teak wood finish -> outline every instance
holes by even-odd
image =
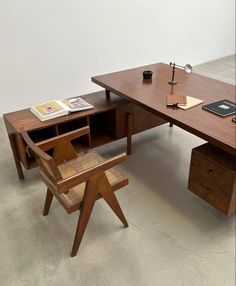
[[[228,216],[234,213],[236,208],[236,165],[235,158],[228,153],[208,143],[206,143],[193,149],[192,152],[189,176],[188,188],[192,192]]]
[[[171,70],[169,66],[161,63],[94,77],[93,76],[92,81],[105,88],[105,92],[98,92],[84,96],[85,100],[94,105],[95,109],[74,113],[44,122],[39,120],[27,109],[5,114],[4,118],[19,178],[24,179],[22,164],[27,170],[38,166],[33,159],[27,156],[26,147],[19,132],[23,126],[32,139],[37,142],[43,141],[64,133],[87,125],[90,126],[90,132],[81,137],[87,137],[80,141],[73,142],[73,146],[78,151],[101,145],[122,138],[127,137],[127,153],[131,155],[132,149],[132,135],[150,128],[160,125],[169,121],[171,126],[174,124],[200,137],[215,146],[227,152],[231,156],[235,156],[236,146],[236,134],[235,130],[236,126],[232,121],[233,115],[223,118],[207,111],[202,110],[202,104],[187,110],[175,109],[166,106],[166,96],[169,94],[184,94],[204,100],[204,105],[224,98],[235,102],[235,87],[229,84],[195,74],[190,75],[181,70],[176,69],[176,78],[178,82],[176,86],[170,86],[168,82],[171,76]],[[142,75],[143,70],[153,70],[153,75],[152,80],[143,80]],[[233,209],[232,207],[229,213],[231,214]],[[236,157],[231,157],[234,161]]]
[[[101,92],[97,92],[83,96],[83,98],[95,107],[89,110],[79,112],[75,112],[68,115],[45,121],[41,121],[31,113],[30,108],[26,109],[4,114],[4,118],[17,170],[20,179],[24,179],[23,167],[28,170],[37,166],[35,160],[28,157],[25,146],[20,133],[21,127],[25,130],[34,142],[38,142],[44,140],[49,139],[54,136],[85,126],[90,126],[90,132],[73,143],[74,148],[78,151],[99,146],[122,138],[127,137],[127,154],[131,154],[132,146],[132,135],[150,128],[166,123],[165,119],[160,118],[145,110],[113,94]]]
[[[91,213],[96,200],[100,198],[103,198],[121,221],[124,225],[124,227],[128,227],[128,224],[114,193],[118,189],[128,184],[128,178],[113,168],[126,159],[126,154],[123,153],[112,158],[105,160],[94,151],[91,158],[98,158],[101,162],[91,167],[87,167],[81,172],[68,176],[65,179],[61,170],[63,170],[67,176],[70,172],[71,164],[81,164],[81,157],[78,156],[71,143],[72,140],[85,134],[89,134],[89,127],[87,126],[62,135],[57,136],[36,144],[31,140],[26,131],[22,130],[21,134],[27,146],[27,152],[34,156],[42,170],[41,176],[47,187],[47,192],[43,214],[48,215],[53,196],[55,196],[69,214],[80,209],[80,214],[71,254],[74,257],[77,253]],[[75,202],[69,208],[60,195],[71,193],[73,192],[72,197]],[[110,183],[106,172],[114,169],[113,174],[117,174],[118,178],[116,183]],[[74,190],[77,186],[81,186],[85,182],[84,191],[76,193]],[[53,157],[49,156],[45,151],[54,148]],[[88,153],[83,156],[89,157]],[[86,161],[86,165],[90,162]],[[75,198],[76,194],[78,198]]]
[[[220,100],[224,98],[235,102],[235,86],[196,74],[188,74],[180,69],[176,69],[176,78],[178,83],[174,86],[170,86],[168,82],[171,76],[171,69],[168,64],[159,63],[157,64],[149,65],[104,75],[92,77],[93,82],[103,87],[108,91],[120,96],[141,107],[161,117],[215,145],[235,155],[236,145],[235,123],[232,122],[232,116],[223,118],[207,111],[202,110],[202,104],[188,110],[174,109],[166,106],[166,98],[168,94],[182,94],[198,98],[203,100],[205,104]],[[143,80],[142,71],[149,70],[153,71],[153,75],[152,80]]]
[[[192,157],[189,182],[189,186],[190,190],[215,207],[227,215],[229,215],[235,212],[235,183],[236,171],[232,168],[226,172],[225,165],[220,157],[225,156],[230,162],[235,164],[236,147],[236,125],[231,121],[234,115],[223,118],[207,111],[202,109],[202,105],[225,99],[235,102],[235,86],[196,74],[188,74],[180,69],[176,69],[176,75],[177,83],[175,86],[167,84],[171,76],[171,68],[167,65],[162,63],[154,64],[104,75],[92,77],[93,82],[105,88],[107,96],[111,92],[135,104],[136,108],[140,107],[170,122],[170,127],[174,124],[211,143],[213,147],[207,158],[194,149]],[[173,108],[165,106],[168,94],[186,95],[197,98],[202,99],[204,103],[187,110]],[[214,161],[216,172],[221,177],[216,180],[214,176],[208,174],[209,164]],[[153,76],[151,80],[143,80],[142,72],[145,70],[152,70]]]

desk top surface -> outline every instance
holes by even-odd
[[[92,81],[110,91],[131,101],[156,114],[161,116],[165,119],[169,120],[178,126],[227,151],[234,154],[236,149],[236,124],[232,122],[233,115],[225,117],[224,118],[202,109],[202,105],[214,102],[222,99],[226,99],[235,102],[235,86],[209,78],[194,73],[188,74],[183,70],[176,68],[175,77],[178,83],[172,86],[167,83],[171,79],[172,69],[168,64],[159,63],[99,76],[93,77]],[[202,99],[203,103],[187,110],[178,109],[174,109],[166,106],[166,96],[169,94],[182,94]],[[149,70],[153,71],[153,75],[152,80],[143,80],[142,71]]]

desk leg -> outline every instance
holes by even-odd
[[[110,91],[108,90],[104,91],[106,92],[106,100],[109,101],[110,101]]]
[[[126,118],[127,136],[127,155],[131,155],[132,153],[132,114],[130,113],[128,113]]]
[[[14,138],[14,134],[10,134],[9,137],[9,139],[12,150],[15,162],[15,164],[16,166],[19,179],[22,180],[24,179],[24,176],[22,168],[19,157],[18,156],[18,155],[15,142]]]

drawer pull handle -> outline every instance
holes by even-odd
[[[211,168],[208,170],[209,174],[213,174],[214,172],[212,168]]]
[[[209,187],[206,187],[205,190],[207,193],[210,193],[211,191]]]

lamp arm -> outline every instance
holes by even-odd
[[[184,69],[184,66],[181,66],[174,63],[170,63],[171,66],[179,67],[183,69]]]

